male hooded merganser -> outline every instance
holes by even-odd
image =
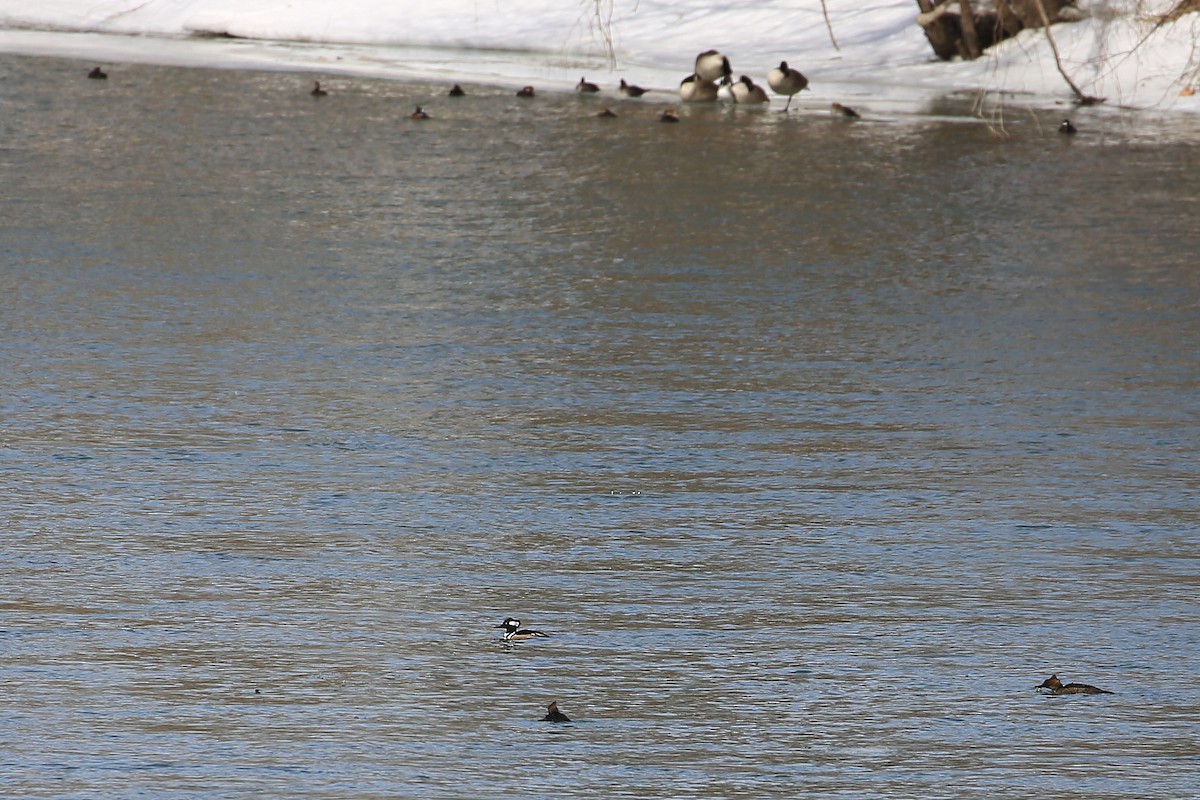
[[[1069,119],[1065,119],[1058,128],[1059,133],[1067,135],[1073,135],[1078,131]]]
[[[621,95],[634,98],[639,97],[646,93],[647,90],[639,86],[628,84],[623,77],[620,81],[619,92]]]
[[[690,103],[715,102],[718,97],[718,90],[716,84],[694,73],[684,78],[681,82],[679,90],[681,101]]]
[[[542,719],[542,721],[554,722],[558,723],[565,722],[571,722],[570,718],[559,710],[556,702],[551,702],[548,707],[548,713]]]
[[[600,90],[597,84],[587,81],[583,77],[575,87],[577,92],[584,93],[598,93]]]
[[[452,87],[448,92],[448,96],[454,97],[458,97],[465,96],[465,92],[460,85],[456,83]]]
[[[835,102],[831,104],[831,112],[835,114],[839,114],[844,117],[853,119],[860,118],[860,115],[854,108]]]
[[[533,86],[525,86],[516,92],[517,97],[527,98],[534,97],[535,93]]]
[[[517,641],[535,638],[549,638],[549,635],[541,631],[521,628],[521,620],[509,617],[500,624],[495,627],[504,629],[503,640],[508,641]]]
[[[778,67],[771,70],[768,76],[768,82],[770,86],[776,93],[789,96],[784,111],[788,110],[792,97],[807,88],[809,82],[807,78],[797,70],[790,68],[786,61],[782,61]]]
[[[87,77],[91,79],[107,79],[107,74],[101,70],[99,66],[95,67],[89,72]]]
[[[740,80],[734,83],[731,90],[733,95],[734,101],[740,104],[756,104],[769,103],[769,98],[766,92],[752,81],[748,76],[743,75]]]
[[[696,58],[694,69],[694,73],[699,76],[702,81],[713,82],[732,75],[732,71],[729,59],[715,50],[709,50],[699,54]]]
[[[427,112],[424,111],[421,106],[416,106],[414,112],[410,114],[410,118],[414,120],[425,120],[430,118]]]
[[[661,122],[674,123],[678,123],[680,120],[678,113],[673,109],[667,109],[661,114],[660,119]]]
[[[1048,689],[1050,694],[1056,695],[1071,694],[1112,694],[1113,692],[1090,685],[1078,683],[1073,683],[1063,684],[1055,673],[1036,687],[1038,689]]]

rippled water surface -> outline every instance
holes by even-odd
[[[665,103],[535,97],[479,86],[452,102],[441,87],[337,80],[315,101],[304,77],[114,65],[106,82],[86,80],[82,63],[0,58],[0,402],[3,547],[0,551],[0,794],[12,797],[129,798],[1192,798],[1200,762],[1198,478],[1200,311],[1197,145],[1131,134],[1110,117],[1076,114],[1077,137],[1056,135],[1057,118],[1011,114],[1003,128],[967,117],[953,100],[921,117],[842,121],[820,113],[688,108],[677,126],[656,121]],[[1116,691],[1110,696],[1043,697],[1032,688],[1052,672]],[[494,625],[510,614],[552,636],[506,647]],[[563,726],[539,721],[550,699],[576,720]],[[407,119],[419,102],[434,119]],[[620,117],[591,116],[606,101]]]

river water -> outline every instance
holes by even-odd
[[[666,104],[543,95],[527,102],[486,86],[450,101],[443,86],[337,79],[315,100],[304,76],[121,66],[93,82],[80,62],[0,56],[0,401],[3,547],[0,551],[0,795],[17,798],[1192,798],[1200,765],[1198,476],[1200,288],[1196,141],[1081,113],[1074,138],[1055,133],[1061,115],[969,116],[969,100],[950,99],[918,116],[847,121],[820,113],[691,108],[675,126],[656,121]],[[1032,688],[1052,673],[1112,689],[1113,695],[1044,697]],[[508,615],[551,635],[506,645],[495,626]],[[551,699],[575,720],[562,726],[539,721]],[[420,103],[433,119],[407,119]]]

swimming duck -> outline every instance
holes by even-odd
[[[660,122],[675,123],[680,122],[680,118],[675,110],[671,109],[668,109],[661,113]]]
[[[525,98],[530,98],[535,96],[534,86],[525,86],[518,90],[515,96]]]
[[[328,93],[326,90],[322,89],[319,81],[314,81],[313,87],[310,93],[313,97],[325,97]]]
[[[790,68],[786,61],[781,61],[780,65],[769,73],[768,78],[769,85],[776,93],[789,96],[784,111],[788,110],[792,97],[807,88],[809,82],[807,78],[797,70]]]
[[[87,77],[91,79],[107,79],[107,74],[101,70],[99,66],[95,67],[89,72]]]
[[[521,629],[521,620],[509,617],[500,624],[495,627],[504,629],[503,640],[508,641],[518,641],[536,638],[549,638],[548,634],[537,630]]]
[[[465,92],[460,85],[456,83],[452,87],[448,92],[448,96],[453,97],[460,97],[465,96]]]
[[[541,719],[543,721],[559,723],[571,721],[569,717],[559,710],[556,702],[551,702],[548,706],[548,713]]]
[[[605,108],[598,112],[594,115],[601,118],[614,118],[618,115],[609,108]]]
[[[620,81],[619,93],[624,96],[635,98],[640,97],[645,94],[647,90],[639,86],[629,84],[622,78]]]
[[[1054,674],[1034,688],[1039,689],[1048,689],[1050,694],[1054,695],[1073,694],[1112,694],[1113,692],[1101,689],[1091,685],[1076,683],[1063,684],[1056,674]]]
[[[766,92],[752,81],[748,76],[743,75],[739,80],[732,85],[732,93],[735,102],[742,104],[756,104],[769,103],[769,98]]]
[[[598,93],[600,90],[597,84],[586,81],[583,77],[575,87],[577,92],[582,93]]]
[[[1069,119],[1065,119],[1058,128],[1059,133],[1067,135],[1073,135],[1078,131]]]
[[[691,103],[710,102],[716,102],[718,95],[717,85],[693,73],[683,79],[680,85],[679,93],[682,101]]]
[[[410,119],[417,120],[425,120],[430,118],[427,112],[424,111],[421,106],[418,105],[410,116]]]
[[[714,82],[724,77],[733,75],[729,59],[716,50],[709,50],[699,54],[696,58],[694,72],[702,80],[708,82]]]
[[[836,102],[831,104],[831,112],[835,114],[839,114],[844,117],[851,118],[860,118],[860,114],[855,109]]]

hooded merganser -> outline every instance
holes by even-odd
[[[586,81],[583,77],[575,87],[577,92],[584,93],[598,93],[600,90],[597,84]]]
[[[676,123],[680,121],[680,117],[676,111],[672,109],[667,109],[661,114],[660,119],[661,122]]]
[[[544,721],[559,723],[564,722],[571,722],[570,718],[559,710],[556,702],[551,702],[548,707],[548,713],[541,719]]]
[[[1067,135],[1073,135],[1078,131],[1069,119],[1065,119],[1058,128],[1059,133]]]
[[[831,104],[831,112],[835,114],[839,114],[844,117],[851,118],[860,118],[860,115],[854,108],[835,102]]]
[[[322,97],[327,95],[329,93],[327,91],[321,88],[319,81],[314,81],[313,87],[310,93],[313,97]]]
[[[758,104],[769,103],[769,98],[766,92],[752,81],[748,76],[743,75],[739,80],[733,84],[731,89],[735,103],[743,104]]]
[[[1055,673],[1036,687],[1038,689],[1048,689],[1050,694],[1056,695],[1071,694],[1112,694],[1113,692],[1090,685],[1078,683],[1073,683],[1063,684]]]
[[[809,82],[807,78],[797,70],[790,68],[786,61],[782,61],[778,67],[771,70],[768,76],[768,82],[770,86],[776,93],[789,96],[784,111],[788,110],[792,97],[807,88]]]
[[[99,66],[95,67],[89,72],[87,77],[91,79],[107,79],[107,74],[101,70]]]
[[[605,108],[598,112],[594,115],[601,118],[614,118],[618,115],[609,108]]]
[[[683,102],[706,102],[715,102],[718,97],[718,90],[716,84],[694,73],[682,79],[679,90],[680,97]]]
[[[647,90],[639,86],[628,84],[625,79],[621,79],[619,89],[619,93],[624,96],[636,98],[641,96],[646,93]]]
[[[699,54],[695,61],[694,72],[702,81],[713,82],[733,74],[729,60],[716,50],[709,50]]]
[[[533,86],[525,86],[516,92],[517,97],[527,98],[534,97],[535,93]]]
[[[425,120],[430,118],[427,112],[424,111],[421,106],[416,106],[414,112],[410,116],[411,119],[416,120]]]
[[[458,97],[465,96],[465,92],[460,85],[456,83],[452,87],[448,92],[448,96],[454,97]]]
[[[549,635],[541,631],[521,628],[521,621],[518,619],[507,617],[503,622],[495,627],[504,629],[503,640],[508,641],[517,641],[535,638],[549,638]]]

